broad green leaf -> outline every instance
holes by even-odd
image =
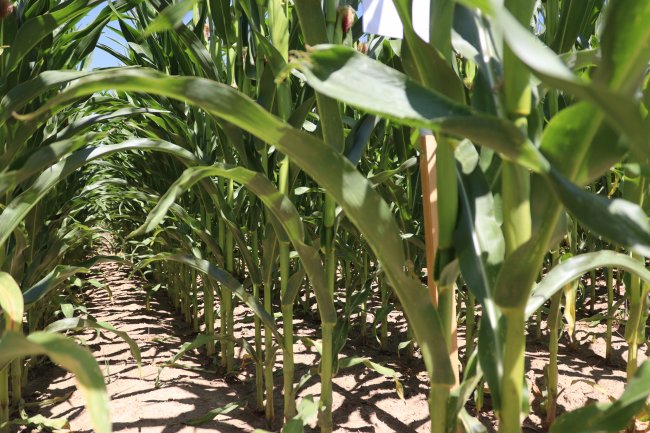
[[[199,334],[195,339],[190,342],[186,342],[181,345],[176,353],[170,357],[167,361],[161,364],[158,369],[157,375],[155,381],[155,386],[158,387],[160,386],[160,377],[163,370],[167,367],[174,366],[186,353],[190,351],[206,345],[210,340],[214,339],[214,337],[209,335],[203,334]]]
[[[566,208],[585,226],[594,232],[603,236],[644,256],[650,256],[650,225],[648,217],[638,205],[623,199],[608,199],[602,196],[591,193],[571,183],[559,176],[557,172],[551,171],[551,186]]]
[[[396,375],[395,370],[381,365],[372,361],[368,358],[364,357],[356,357],[347,357],[339,359],[339,368],[349,368],[361,364],[374,371],[381,375],[386,376],[392,377]]]
[[[505,247],[503,234],[495,215],[495,204],[493,195],[479,166],[476,164],[468,170],[464,168],[458,172],[460,198],[459,202],[460,214],[460,220],[455,235],[455,243],[463,277],[481,304],[486,299],[492,298],[492,288],[495,283],[499,268],[505,256]],[[468,147],[476,153],[471,144]]]
[[[197,0],[179,0],[163,9],[149,24],[143,33],[143,37],[147,37],[155,33],[172,30],[177,26],[183,22],[183,19],[187,13],[191,11]]]
[[[94,114],[70,121],[69,125],[68,125],[57,133],[57,140],[65,140],[73,138],[77,134],[94,125],[123,117],[151,114],[157,114],[168,113],[168,111],[164,110],[148,108],[138,108],[128,107],[126,108],[122,108],[103,114]]]
[[[58,418],[47,418],[42,415],[38,414],[33,416],[18,420],[13,420],[12,424],[37,427],[49,431],[57,432],[60,431],[70,431],[70,425],[68,419],[62,417]]]
[[[69,139],[58,141],[48,145],[41,147],[28,158],[20,168],[2,173],[0,173],[0,194],[3,193],[28,179],[32,176],[41,173],[44,169],[57,162],[64,156],[97,139],[103,138],[100,134],[91,134],[79,135]]]
[[[499,326],[495,326],[489,320],[487,315],[482,315],[480,319],[480,323],[478,331],[478,345],[477,350],[481,368],[491,391],[491,397],[494,402],[495,407],[500,407],[502,399],[501,382],[503,375],[503,361],[502,344],[498,344],[502,339],[500,332],[501,330]]]
[[[340,46],[321,45],[313,48],[310,52],[295,60],[292,64],[304,73],[308,83],[318,91],[368,112],[395,120],[402,124],[439,131],[452,135],[468,138],[474,142],[498,150],[505,158],[519,163],[537,172],[546,171],[548,164],[531,142],[527,140],[515,126],[506,120],[472,111],[469,107],[453,101],[442,95],[422,86],[398,71],[369,58],[351,49]],[[363,76],[358,79],[349,79],[358,75],[358,71],[363,71]]]
[[[60,305],[61,313],[62,313],[64,317],[68,319],[73,318],[74,312],[75,309],[73,305],[69,303],[64,303]]]
[[[366,115],[359,119],[347,137],[346,142],[346,156],[353,164],[357,165],[361,159],[364,151],[370,141],[371,134],[380,121],[377,117],[368,115]]]
[[[615,267],[639,276],[643,280],[650,283],[650,271],[645,268],[644,264],[633,258],[628,255],[611,251],[601,251],[576,255],[554,266],[542,280],[534,289],[526,307],[526,316],[529,317],[550,298],[555,293],[566,285],[593,269],[608,267]]]
[[[210,10],[214,24],[213,28],[215,32],[219,37],[219,38],[227,43],[230,43],[235,40],[233,26],[233,13],[228,0],[209,0]]]
[[[553,36],[553,40],[550,45],[556,53],[564,53],[570,50],[574,45],[579,34],[583,29],[586,21],[590,18],[596,3],[595,0],[567,0],[562,2],[562,7],[560,13],[560,18],[557,31]]]
[[[627,153],[627,148],[621,144],[617,135],[608,124],[604,124],[595,107],[585,103],[579,103],[564,109],[551,119],[544,131],[541,144],[542,153],[546,156],[554,168],[578,185],[585,185],[597,178],[607,171]],[[573,154],[573,158],[567,158],[566,154]]]
[[[289,279],[288,286],[286,292],[282,297],[281,302],[282,305],[293,305],[301,287],[305,276],[305,271],[303,267],[300,267]]]
[[[378,172],[368,177],[368,180],[374,184],[374,185],[378,185],[387,181],[393,176],[403,172],[418,165],[418,161],[416,157],[412,157],[401,163],[400,166],[394,169]]]
[[[465,368],[463,370],[463,376],[459,386],[453,390],[450,395],[448,413],[454,419],[458,418],[462,425],[466,425],[461,418],[468,413],[463,414],[466,403],[480,384],[482,377],[482,373],[479,367],[477,352],[475,351],[468,356]],[[467,420],[466,422],[474,426],[483,426],[477,420],[470,417],[471,421]]]
[[[394,2],[403,25],[405,42],[402,46],[401,57],[406,70],[409,75],[423,85],[444,95],[457,102],[462,102],[464,98],[464,91],[462,82],[450,65],[450,58],[452,54],[451,43],[451,30],[453,15],[453,4],[449,2],[438,2],[432,3],[430,29],[431,35],[430,40],[431,44],[425,43],[414,31],[410,10],[411,2],[399,0]]]
[[[315,95],[320,117],[323,141],[340,153],[345,149],[343,123],[340,114],[338,101],[319,92]],[[295,3],[295,8],[306,44],[313,46],[328,42],[325,15],[313,12],[322,6],[318,0],[297,0]]]
[[[21,332],[23,319],[24,307],[21,290],[11,275],[5,272],[0,272],[0,307],[4,313],[6,329],[0,331],[14,331]]]
[[[470,143],[458,147],[456,154],[460,164],[458,172],[459,182],[459,221],[453,237],[462,275],[469,288],[483,307],[484,311],[481,320],[481,336],[478,350],[480,362],[491,389],[496,405],[500,400],[499,380],[502,369],[502,359],[500,351],[499,315],[494,302],[494,293],[498,272],[505,255],[505,243],[503,233],[496,219],[494,197],[480,168],[476,151]]]
[[[93,428],[98,433],[111,433],[112,429],[109,414],[109,400],[103,376],[96,361],[88,350],[78,345],[72,340],[57,334],[42,332],[33,333],[26,337],[16,332],[8,332],[0,340],[0,370],[14,360],[36,355],[46,355],[54,362],[74,374],[76,378],[78,388],[84,398],[87,409],[89,413]]]
[[[581,433],[615,433],[624,430],[629,424],[633,417],[643,408],[650,393],[650,362],[644,362],[638,369],[634,376],[630,381],[620,398],[613,403],[604,403],[592,404],[567,413],[555,420],[549,433],[562,433],[566,432]]]
[[[184,51],[183,55],[187,56],[189,60],[193,62],[196,66],[198,71],[203,72],[198,74],[207,78],[213,79],[217,79],[219,75],[218,71],[209,53],[206,49],[201,40],[185,25],[181,25],[176,32],[172,33],[173,37],[179,39],[179,48],[183,49]]]
[[[286,422],[282,429],[282,433],[304,433],[305,428],[316,416],[318,412],[318,403],[314,401],[313,396],[309,395],[304,397],[303,397],[298,405],[297,414],[290,420]]]
[[[628,58],[626,62],[617,63],[621,77],[627,77],[610,83],[611,88],[604,86],[601,81],[588,83],[575,76],[553,51],[536,38],[530,31],[523,26],[503,7],[492,1],[490,5],[484,4],[479,6],[486,14],[491,15],[502,30],[507,44],[529,68],[548,85],[565,91],[597,105],[607,116],[612,126],[631,138],[630,145],[637,155],[649,156],[645,144],[647,140],[647,133],[637,105],[631,98],[630,88],[626,89],[621,84],[639,83],[639,69],[627,68],[633,60]],[[636,33],[629,33],[629,45],[624,51],[630,53],[645,53],[637,61],[637,66],[649,60],[645,57],[648,44],[646,39],[648,31],[635,29]],[[642,2],[634,2],[640,14],[648,12],[640,6]],[[621,10],[628,9],[620,6]],[[479,7],[474,3],[472,7]]]
[[[47,91],[74,80],[92,74],[88,71],[45,71],[37,77],[33,79],[22,83],[14,87],[4,96],[0,102],[0,125],[3,125],[7,120],[11,118],[13,112],[19,110],[34,98]]]
[[[219,415],[224,415],[234,411],[235,410],[241,408],[246,408],[247,400],[241,400],[229,403],[221,407],[213,409],[208,412],[204,415],[198,418],[194,418],[183,422],[183,424],[194,426],[202,425],[214,419]]]
[[[650,28],[646,24],[650,18],[650,2],[643,0],[629,0],[627,1],[615,1],[607,5],[605,25],[601,39],[602,64],[597,73],[596,78],[606,83],[611,87],[618,89],[626,95],[633,95],[647,73],[647,65],[650,58]]]
[[[69,318],[58,320],[48,325],[44,330],[46,332],[61,332],[71,330],[92,329],[109,331],[115,334],[124,340],[129,346],[131,354],[136,361],[140,369],[141,365],[141,354],[137,344],[125,331],[120,331],[110,324],[106,322],[98,322],[88,319],[76,317]]]
[[[463,429],[465,433],[487,433],[487,428],[476,418],[471,416],[464,407],[459,411],[458,417]]]

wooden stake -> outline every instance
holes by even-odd
[[[438,195],[437,188],[436,155],[437,143],[434,136],[429,132],[422,130],[420,133],[420,139],[422,151],[420,157],[420,168],[422,187],[422,200],[425,228],[425,239],[428,287],[433,304],[437,309],[438,303],[438,295],[437,290],[433,276],[433,265],[437,248],[439,243],[438,230],[439,223],[438,218]]]
[[[439,241],[438,196],[436,162],[437,141],[431,131],[421,130],[420,135],[421,148],[420,163],[420,168],[422,187],[424,221],[425,225],[425,237],[427,268],[427,282],[431,299],[435,307],[438,308],[438,292],[434,278],[433,266]],[[450,360],[457,384],[459,379],[459,371],[456,312],[456,304],[454,300],[452,307],[450,349]]]

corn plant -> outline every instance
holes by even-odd
[[[464,6],[457,5],[457,16],[431,14],[432,42],[426,46],[413,30],[407,2],[395,2],[404,26],[405,39],[402,47],[412,57],[405,67],[406,74],[388,68],[353,51],[337,47],[317,47],[294,62],[315,89],[362,109],[416,127],[432,129],[442,136],[460,136],[488,149],[493,163],[501,163],[499,191],[503,206],[503,222],[500,230],[478,231],[479,244],[470,238],[467,246],[456,244],[456,254],[465,280],[483,305],[484,311],[478,350],[482,368],[492,392],[500,422],[500,432],[521,431],[519,418],[521,408],[526,305],[542,293],[549,295],[563,286],[540,283],[535,290],[533,285],[554,232],[563,206],[588,228],[633,250],[643,248],[641,238],[647,238],[647,223],[641,207],[631,202],[606,201],[577,187],[586,183],[625,156],[626,148],[606,148],[598,142],[608,134],[621,134],[628,150],[642,159],[643,128],[632,82],[637,86],[643,82],[648,58],[630,57],[627,68],[608,59],[623,32],[618,26],[625,13],[648,9],[640,4],[638,10],[613,3],[606,8],[602,53],[603,59],[593,71],[593,81],[576,76],[553,52],[525,29],[533,12],[534,2],[506,2],[504,6],[466,2]],[[476,94],[467,90],[456,73],[457,65],[448,63],[452,26],[473,49],[465,51],[486,80],[485,87],[501,91],[492,98],[490,111],[482,112],[463,104]],[[533,96],[552,105],[559,92],[584,100],[544,120],[541,105],[534,106]],[[470,144],[451,146],[461,158],[462,171],[468,175],[476,171],[479,179],[484,176],[478,162],[482,158]],[[623,130],[609,102],[599,102],[604,95],[615,97],[630,109],[638,136],[631,129]],[[592,15],[583,11],[581,16],[562,15],[562,26],[571,26],[570,20],[578,20],[573,36],[589,25]],[[463,192],[468,199],[466,220],[470,227],[481,216],[494,219],[492,209],[485,215],[476,215],[471,207],[471,188],[468,184]],[[559,160],[558,150],[568,147],[590,157],[588,162],[577,158]],[[499,46],[491,46],[491,27],[502,29],[503,52]],[[556,269],[583,271],[573,265],[586,257],[575,257]],[[542,81],[535,95],[531,89],[529,71]],[[539,220],[531,205],[533,198],[543,203]],[[632,269],[632,262],[617,255],[613,265],[625,262]],[[346,77],[358,75],[363,70],[364,79],[353,83]],[[442,274],[454,255],[439,264]],[[568,32],[556,33],[561,47]],[[441,202],[439,212],[456,212],[455,206],[446,209]],[[619,202],[626,211],[612,212]],[[583,76],[591,72],[581,65],[579,70]],[[457,83],[458,96],[451,93],[454,88],[450,83]],[[434,431],[445,431],[446,425],[442,423]],[[489,252],[485,264],[480,251]],[[634,267],[637,274],[645,272],[644,267]],[[439,31],[442,22],[449,31]],[[481,190],[491,193],[488,184]],[[630,237],[633,230],[639,237]]]
[[[380,347],[389,350],[387,313],[398,308],[408,320],[408,340],[399,344],[414,354],[417,342],[429,379],[429,407],[432,432],[469,431],[478,422],[465,411],[465,402],[487,382],[501,432],[520,432],[524,393],[525,325],[530,316],[551,300],[548,417],[552,431],[616,431],[624,428],[645,402],[650,364],[637,365],[636,353],[644,341],[648,272],[643,261],[650,251],[650,230],[644,210],[647,154],[647,65],[650,58],[650,34],[644,25],[650,11],[646,1],[455,1],[431,1],[428,41],[415,33],[410,1],[394,0],[405,33],[402,42],[364,34],[354,12],[360,3],[329,0],[170,2],[160,0],[115,2],[103,9],[91,25],[77,30],[75,24],[98,3],[75,0],[54,7],[36,0],[2,22],[3,44],[10,46],[0,57],[3,82],[0,121],[4,154],[0,155],[0,262],[15,300],[3,302],[2,311],[10,314],[20,291],[28,308],[29,337],[7,331],[0,342],[8,347],[14,338],[56,338],[36,330],[62,331],[89,327],[114,332],[118,329],[75,316],[49,323],[70,276],[85,272],[98,261],[127,259],[150,283],[146,299],[163,286],[182,319],[193,327],[197,339],[181,347],[168,366],[192,349],[205,346],[206,356],[227,375],[236,373],[235,344],[246,350],[255,365],[255,409],[264,412],[269,427],[303,425],[314,403],[311,395],[295,401],[310,374],[321,376],[318,414],[321,431],[332,432],[332,380],[339,370],[361,363],[388,377],[395,372],[362,357],[340,357],[356,326],[367,343],[369,316]],[[630,315],[626,327],[629,387],[617,404],[587,407],[554,419],[562,288],[573,300],[577,279],[598,267],[626,271]],[[320,341],[302,339],[320,353],[319,370],[296,379],[294,318],[297,311],[319,314]],[[615,165],[627,169],[621,197],[597,195],[592,186]],[[466,355],[462,367],[454,355],[457,298],[465,303]],[[90,71],[86,61],[96,45],[121,61],[125,67]],[[236,335],[234,309],[241,303],[255,315],[251,341]],[[625,250],[579,253],[577,234],[602,239]],[[83,257],[102,236],[110,236],[122,257]],[[276,354],[282,355],[282,416],[275,416]],[[8,420],[7,368],[0,373],[0,422]],[[125,42],[122,53],[96,42],[104,27]],[[423,221],[434,212],[438,217],[438,248],[434,253]],[[12,396],[20,389],[22,362],[13,358]],[[432,181],[439,186],[436,209],[424,195]],[[570,219],[570,253],[558,258]],[[614,293],[609,289],[607,319],[609,340]],[[437,158],[435,180],[428,177],[430,156]],[[420,129],[432,130],[436,140],[420,140]],[[576,321],[570,300],[564,309],[569,322]],[[106,402],[90,404],[101,418]],[[555,258],[546,268],[543,261],[551,249]],[[421,283],[426,267],[429,287]],[[11,323],[22,323],[22,311]],[[105,420],[95,426],[107,432]]]

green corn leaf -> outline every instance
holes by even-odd
[[[361,159],[365,148],[366,148],[370,141],[371,134],[380,121],[376,116],[365,115],[360,119],[359,119],[347,137],[346,142],[346,156],[353,164],[357,165]]]
[[[92,74],[88,71],[45,71],[36,78],[22,83],[14,87],[4,96],[0,102],[0,124],[4,124],[7,120],[11,118],[13,112],[19,110],[34,98],[43,93],[51,89],[74,80]]]
[[[339,368],[350,368],[362,364],[368,368],[376,372],[381,375],[386,376],[392,377],[396,375],[395,370],[381,365],[381,364],[376,363],[365,357],[347,357],[339,359]]]
[[[57,140],[65,140],[73,138],[77,134],[94,125],[116,119],[133,116],[149,114],[155,114],[170,113],[166,110],[148,108],[137,108],[130,107],[126,108],[123,108],[103,114],[93,114],[71,121],[68,126],[60,130],[57,134]]]
[[[589,192],[576,186],[560,176],[553,170],[551,174],[553,180],[551,184],[556,194],[571,213],[589,229],[644,256],[650,256],[650,224],[647,216],[641,207],[631,202],[621,199],[609,199]]]
[[[287,290],[281,300],[281,305],[293,305],[295,299],[298,294],[304,280],[305,275],[305,271],[302,267],[292,275],[289,280]]]
[[[498,272],[505,255],[505,240],[499,224],[496,219],[494,198],[478,163],[478,156],[472,144],[467,142],[456,150],[456,154],[459,161],[459,220],[454,237],[454,241],[462,275],[469,288],[483,307],[484,311],[481,320],[482,333],[479,342],[479,358],[496,404],[500,401],[500,393],[499,372],[503,369],[500,349],[501,345],[499,331],[499,315],[494,302],[494,293]]]
[[[28,426],[32,426],[44,429],[55,432],[62,431],[70,431],[70,426],[69,421],[65,418],[47,418],[42,415],[33,415],[35,416],[28,417],[18,420],[12,421],[12,424]]]
[[[455,235],[455,243],[463,277],[473,291],[479,302],[492,298],[497,274],[505,255],[505,241],[499,224],[496,218],[494,197],[478,164],[471,167],[463,167],[458,171],[460,199],[459,204],[461,214],[459,223]],[[467,148],[476,155],[476,151],[470,143]]]
[[[19,169],[8,171],[0,174],[0,193],[3,193],[36,174],[40,174],[44,169],[57,162],[64,156],[97,139],[103,138],[102,135],[92,133],[92,134],[79,135],[70,139],[58,141],[41,147],[29,157]]]
[[[213,409],[208,412],[204,415],[198,418],[194,418],[184,422],[183,423],[187,425],[196,426],[204,424],[214,419],[219,415],[224,415],[234,411],[235,410],[241,408],[245,408],[248,400],[240,400],[233,402],[229,403],[221,407]]]
[[[508,397],[502,397],[501,393],[501,379],[503,376],[503,361],[502,344],[498,344],[502,339],[499,325],[495,326],[488,318],[488,315],[481,315],[480,324],[478,334],[478,356],[481,368],[491,391],[491,397],[494,403],[495,407],[500,407],[502,399]]]
[[[184,17],[187,13],[191,11],[197,0],[179,0],[176,2],[171,4],[163,9],[149,24],[142,34],[143,38],[145,38],[155,33],[172,30],[176,27],[181,24]]]
[[[574,182],[579,185],[585,185],[599,177],[612,167],[615,163],[621,160],[627,152],[627,148],[621,143],[615,131],[607,124],[603,123],[595,108],[587,103],[578,103],[561,111],[551,119],[544,131],[541,143],[541,150],[555,169]],[[566,158],[569,153],[574,154],[575,158]]]
[[[93,320],[76,317],[72,317],[56,321],[48,325],[44,330],[46,332],[62,332],[70,330],[92,329],[109,331],[115,334],[124,340],[129,346],[131,354],[138,364],[139,369],[141,366],[141,355],[140,350],[136,342],[124,331],[120,331],[110,324],[106,322],[98,322]]]
[[[235,41],[233,23],[234,19],[229,0],[209,0],[210,6],[210,10],[214,24],[214,30],[221,40],[225,41],[229,44]]]
[[[644,0],[630,0],[623,2],[613,2],[608,4],[604,30],[601,39],[602,63],[596,76],[598,80],[602,81],[628,95],[633,95],[646,75],[648,61],[650,60],[650,29],[646,24],[650,18],[650,3]]]
[[[309,395],[304,397],[303,397],[298,405],[297,414],[290,420],[286,422],[282,429],[282,433],[304,433],[305,428],[316,416],[318,412],[318,403],[314,401],[313,396]]]
[[[155,386],[160,388],[160,377],[163,370],[168,367],[176,365],[181,358],[188,352],[190,351],[206,345],[210,340],[214,339],[214,337],[209,335],[201,334],[194,339],[190,342],[186,342],[181,345],[176,353],[170,357],[167,361],[163,363],[159,366],[157,374],[155,381]]]
[[[567,413],[555,420],[551,428],[550,433],[572,432],[577,433],[614,433],[624,430],[629,424],[633,416],[637,414],[643,408],[650,393],[650,362],[644,362],[638,369],[634,376],[630,381],[620,398],[613,403],[602,403],[589,405]]]
[[[403,25],[404,33],[404,41],[401,52],[402,61],[408,74],[426,87],[439,92],[457,102],[462,102],[464,98],[464,89],[461,81],[456,73],[450,65],[449,59],[452,54],[451,45],[451,29],[453,17],[453,5],[449,3],[436,3],[431,6],[430,15],[431,19],[430,26],[430,44],[423,41],[414,30],[409,8],[412,3],[402,0],[394,2]]]
[[[94,430],[98,433],[111,433],[112,429],[109,414],[109,400],[103,376],[96,361],[88,350],[79,346],[71,340],[58,334],[39,332],[33,333],[26,337],[19,333],[13,332],[8,332],[0,340],[0,369],[6,367],[12,360],[37,355],[47,355],[50,359],[75,375],[77,382],[77,386],[84,398]]]
[[[73,318],[75,308],[72,304],[68,303],[64,303],[60,305],[61,313],[62,313],[64,317],[68,319]]]
[[[592,269],[607,267],[616,267],[639,276],[643,280],[650,283],[650,272],[645,268],[644,264],[633,258],[628,255],[611,251],[601,251],[576,255],[554,266],[542,280],[534,289],[526,307],[526,316],[529,317],[550,298],[555,293],[569,283],[577,279]]]
[[[308,83],[318,91],[368,112],[395,120],[402,124],[444,132],[453,135],[468,138],[474,142],[497,150],[506,158],[519,163],[537,172],[546,171],[547,163],[534,146],[509,122],[496,117],[475,112],[468,107],[424,87],[397,71],[351,49],[340,46],[319,45],[291,64],[304,73]],[[360,70],[364,71],[363,79],[351,80],[350,76],[356,76]],[[379,87],[382,91],[376,92]]]
[[[550,46],[558,53],[566,53],[574,44],[579,34],[582,30],[586,22],[590,17],[596,2],[593,0],[586,1],[582,0],[568,0],[561,3],[563,4],[560,13],[560,19],[557,31],[553,36],[553,40]]]
[[[23,319],[24,307],[21,290],[11,275],[5,272],[0,272],[0,306],[4,314],[5,320],[6,331],[21,331]]]

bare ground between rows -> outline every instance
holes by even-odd
[[[101,267],[101,278],[112,290],[112,299],[106,291],[94,290],[86,293],[87,311],[98,320],[105,321],[128,333],[138,344],[142,353],[141,376],[125,341],[106,333],[81,332],[76,337],[89,346],[104,372],[111,401],[111,413],[115,432],[168,433],[214,431],[226,433],[249,432],[257,428],[268,428],[263,415],[255,410],[254,367],[238,348],[236,353],[241,369],[237,375],[228,377],[202,354],[195,351],[187,354],[180,362],[195,370],[167,368],[161,372],[161,387],[155,388],[158,366],[168,360],[184,342],[192,341],[197,334],[175,312],[166,294],[160,291],[151,301],[151,311],[146,311],[142,282],[130,277],[127,270],[108,264]],[[361,366],[340,371],[333,381],[334,399],[334,423],[336,432],[429,432],[427,399],[428,383],[419,358],[410,359],[379,351],[372,342],[352,338],[340,356],[366,356],[395,370],[404,388],[405,398],[401,400],[396,392],[394,378],[381,376]],[[626,345],[619,331],[614,334],[615,357],[610,364],[604,360],[604,339],[594,336],[603,332],[602,326],[590,327],[579,321],[576,347],[568,347],[561,341],[559,359],[560,370],[558,412],[572,410],[592,401],[607,401],[610,396],[617,397],[624,390]],[[47,363],[32,370],[25,394],[28,400],[40,400],[72,394],[66,401],[40,410],[45,417],[67,417],[74,432],[91,432],[91,424],[80,393],[75,390],[73,377],[57,367]],[[543,371],[548,358],[547,338],[545,334],[539,342],[530,339],[527,349],[526,371],[531,395],[531,415],[523,421],[526,432],[543,432]],[[296,379],[317,365],[318,355],[298,341],[295,346]],[[189,420],[200,417],[209,411],[235,401],[247,402],[231,412],[197,427],[184,424]],[[254,333],[252,315],[243,308],[237,308],[236,331],[243,337],[252,339]],[[296,335],[318,338],[318,323],[308,318],[296,318]],[[391,348],[404,338],[404,323],[400,314],[391,314]],[[300,396],[320,394],[319,377],[313,377],[300,392]],[[486,408],[478,417],[494,432],[496,423],[487,398]],[[277,418],[282,415],[281,377],[277,373],[275,401]],[[281,369],[281,354],[277,354],[276,368]],[[270,429],[279,430],[280,423],[276,422]],[[461,329],[460,342],[462,355],[463,337]],[[473,412],[471,401],[467,408]]]

